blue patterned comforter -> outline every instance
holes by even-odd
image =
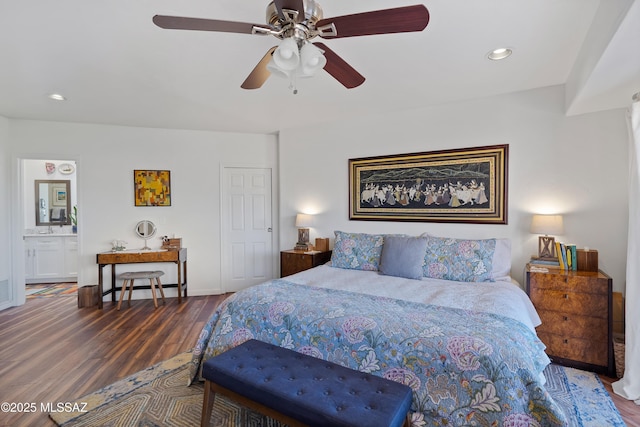
[[[533,332],[518,321],[502,316],[356,293],[299,285],[279,279],[271,281],[236,293],[221,304],[203,329],[195,347],[191,368],[192,379],[198,378],[202,361],[253,338],[288,348],[345,366],[404,383],[413,389],[412,426],[566,426],[565,416],[542,385],[540,374],[549,361],[543,350],[544,346]]]

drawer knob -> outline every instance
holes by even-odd
[[[568,344],[568,339],[564,339],[563,342],[564,344]]]
[[[564,294],[563,297],[564,299],[568,299],[569,297],[569,295],[568,294]]]
[[[563,320],[566,321],[570,320],[569,319],[568,316],[563,316]]]

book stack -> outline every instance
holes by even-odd
[[[543,258],[532,256],[529,263],[532,264],[543,266],[555,267],[559,268],[561,266],[560,265],[557,259],[547,258]]]
[[[558,259],[558,263],[561,269],[572,270],[577,270],[577,248],[575,244],[567,244],[560,242],[556,242],[556,251]]]

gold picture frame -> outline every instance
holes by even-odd
[[[351,159],[349,160],[350,208],[349,219],[354,220],[372,220],[507,224],[508,144],[500,145]]]
[[[169,170],[134,170],[134,192],[135,206],[171,206],[171,183]]]

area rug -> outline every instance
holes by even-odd
[[[44,284],[26,285],[26,298],[58,297],[56,296],[75,296],[77,293],[77,283],[52,283],[48,284]]]
[[[61,427],[129,426],[148,427],[185,427],[199,425],[203,395],[203,385],[199,382],[187,388],[188,370],[186,364],[191,360],[191,354],[186,352],[146,369],[95,392],[75,400],[74,412],[53,412],[48,415]],[[571,427],[581,427],[626,426],[598,376],[592,373],[551,364],[544,372],[547,379],[547,388],[559,405],[564,408]],[[237,427],[241,426],[282,427],[279,422],[245,408],[221,396],[216,396],[211,425],[217,427]]]

